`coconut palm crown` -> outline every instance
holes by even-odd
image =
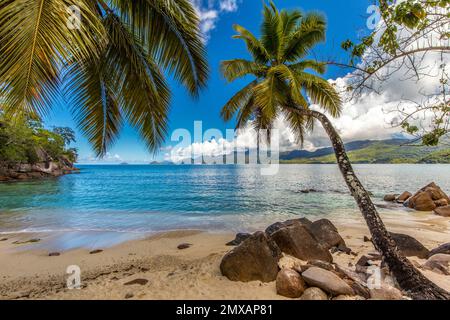
[[[312,103],[317,105],[334,117],[338,117],[341,112],[342,101],[335,89],[329,82],[318,75],[325,74],[325,64],[316,60],[306,59],[312,48],[317,44],[325,40],[326,21],[324,17],[317,13],[303,13],[297,10],[278,10],[271,1],[270,6],[265,5],[263,11],[263,21],[261,27],[261,35],[259,39],[249,31],[240,25],[234,25],[234,29],[238,33],[234,38],[244,40],[252,60],[238,59],[223,61],[221,65],[222,72],[227,81],[231,82],[237,79],[253,75],[253,80],[231,98],[222,109],[221,116],[226,121],[230,121],[235,115],[237,120],[237,128],[242,128],[251,120],[256,130],[263,129],[270,130],[275,119],[279,116],[284,116],[296,137],[302,142],[305,131],[313,129],[313,122],[312,118],[291,111],[291,107],[300,108],[309,108]]]
[[[48,113],[55,100],[65,97],[79,127],[87,137],[98,155],[103,156],[117,138],[124,123],[128,122],[140,133],[150,150],[156,151],[165,136],[171,94],[165,76],[165,72],[177,80],[195,97],[206,82],[208,70],[204,45],[199,27],[199,18],[190,0],[1,0],[0,8],[0,95],[5,105],[10,106],[4,110],[12,116],[23,115],[39,118]]]

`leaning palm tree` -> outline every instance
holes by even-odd
[[[421,274],[399,251],[395,243],[386,229],[369,195],[357,177],[346,153],[343,142],[325,113],[337,118],[341,113],[342,103],[340,96],[332,85],[318,75],[325,73],[325,65],[315,60],[304,59],[314,46],[325,39],[326,21],[320,14],[312,13],[304,14],[298,10],[279,12],[272,2],[270,6],[264,6],[263,19],[260,38],[255,37],[251,32],[240,26],[234,27],[238,34],[234,38],[243,39],[253,60],[236,59],[222,62],[222,72],[229,82],[243,77],[254,76],[253,80],[229,100],[222,110],[222,115],[225,121],[237,116],[238,126],[242,126],[248,120],[255,121],[257,115],[265,119],[264,123],[271,124],[277,116],[284,116],[293,131],[301,142],[305,133],[313,128],[313,119],[317,120],[322,124],[332,143],[339,168],[350,191],[357,203],[367,223],[375,246],[382,253],[383,258],[401,287],[415,299],[448,299],[450,295]],[[319,106],[323,112],[311,110],[311,104]],[[307,72],[309,68],[313,73]]]
[[[185,86],[192,95],[196,96],[205,84],[208,71],[203,43],[199,28],[199,18],[190,0],[2,0],[0,4],[0,94],[6,105],[11,106],[4,111],[13,116],[26,114],[37,118],[48,113],[50,106],[62,96],[66,98],[79,127],[90,141],[98,156],[104,155],[118,137],[122,125],[127,122],[137,129],[150,150],[156,150],[165,137],[170,98],[170,92],[164,72],[169,74]]]

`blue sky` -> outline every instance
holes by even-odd
[[[227,7],[223,4],[234,4],[234,0],[196,0],[197,4],[209,19],[204,26],[208,34],[207,50],[211,73],[207,88],[202,93],[198,100],[192,100],[185,90],[175,82],[171,82],[171,88],[173,93],[170,116],[169,135],[166,140],[165,147],[176,144],[170,141],[170,134],[174,129],[181,128],[193,130],[195,120],[203,120],[203,129],[216,128],[224,132],[228,128],[234,128],[234,123],[224,123],[219,116],[219,112],[223,104],[244,84],[249,81],[243,80],[228,85],[219,72],[220,61],[239,57],[248,57],[243,41],[231,39],[234,32],[231,26],[236,23],[244,26],[253,32],[258,33],[261,17],[262,1],[254,0],[237,0],[237,6]],[[313,54],[320,59],[328,59],[341,60],[346,58],[346,53],[340,48],[340,44],[347,39],[356,39],[367,33],[366,21],[369,16],[367,9],[372,2],[368,0],[317,0],[313,1],[301,0],[279,0],[275,2],[279,8],[298,8],[308,11],[312,10],[322,12],[328,19],[327,43],[317,46]],[[161,160],[164,155],[164,150],[156,156],[149,154],[140,138],[132,128],[125,127],[119,140],[110,151],[110,155],[101,162],[125,161],[130,162],[147,162],[154,159]],[[46,126],[65,126],[76,127],[66,106],[62,103],[57,103],[51,114],[45,120]],[[79,162],[95,161],[92,158],[93,153],[85,138],[77,131],[77,142],[75,146],[79,149],[80,158]],[[330,68],[325,77],[332,79],[345,75],[346,71],[338,68]]]

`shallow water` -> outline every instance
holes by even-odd
[[[184,228],[218,231],[222,230],[231,231],[255,230],[275,221],[300,216],[312,218],[327,217],[339,222],[360,220],[360,214],[353,199],[348,193],[336,165],[281,165],[278,174],[271,176],[261,176],[259,167],[246,165],[238,166],[119,166],[79,166],[82,173],[44,181],[0,184],[0,233],[33,232],[78,232],[93,231],[93,238],[97,232],[122,232],[128,234],[136,234]],[[450,165],[355,165],[355,170],[367,189],[371,191],[376,202],[380,202],[385,193],[407,191],[414,192],[433,180],[446,192],[450,192]],[[301,193],[301,189],[315,189],[317,192]],[[380,209],[382,214],[390,210]]]

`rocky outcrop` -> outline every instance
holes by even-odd
[[[61,176],[66,174],[77,173],[80,169],[75,168],[72,162],[65,156],[61,156],[57,159],[53,159],[46,154],[43,150],[38,150],[36,153],[38,158],[37,162],[32,164],[26,163],[0,163],[0,182],[16,181],[20,181],[36,179],[41,179]]]
[[[277,245],[263,232],[256,232],[235,248],[226,254],[221,261],[220,268],[222,274],[232,281],[239,281],[246,282],[258,280],[265,282],[270,282],[276,279],[278,272],[278,261],[281,257],[281,252]]]
[[[441,207],[435,208],[433,212],[438,215],[445,217],[450,217],[450,205],[446,205]]]
[[[396,243],[400,251],[404,256],[408,257],[412,256],[416,256],[420,258],[425,259],[429,256],[429,250],[425,247],[416,239],[408,235],[396,233],[390,233]]]
[[[305,226],[297,222],[282,228],[272,234],[269,238],[273,239],[280,249],[285,253],[302,260],[313,260],[315,259],[330,262],[332,261],[332,256],[326,247],[322,246],[310,231]]]
[[[420,211],[431,211],[435,209],[440,206],[450,203],[449,197],[443,192],[439,186],[432,182],[418,191],[404,203],[407,207]]]
[[[440,274],[449,275],[450,275],[450,255],[448,254],[443,254],[439,253],[432,256],[427,260],[423,266],[424,269],[430,270]]]

